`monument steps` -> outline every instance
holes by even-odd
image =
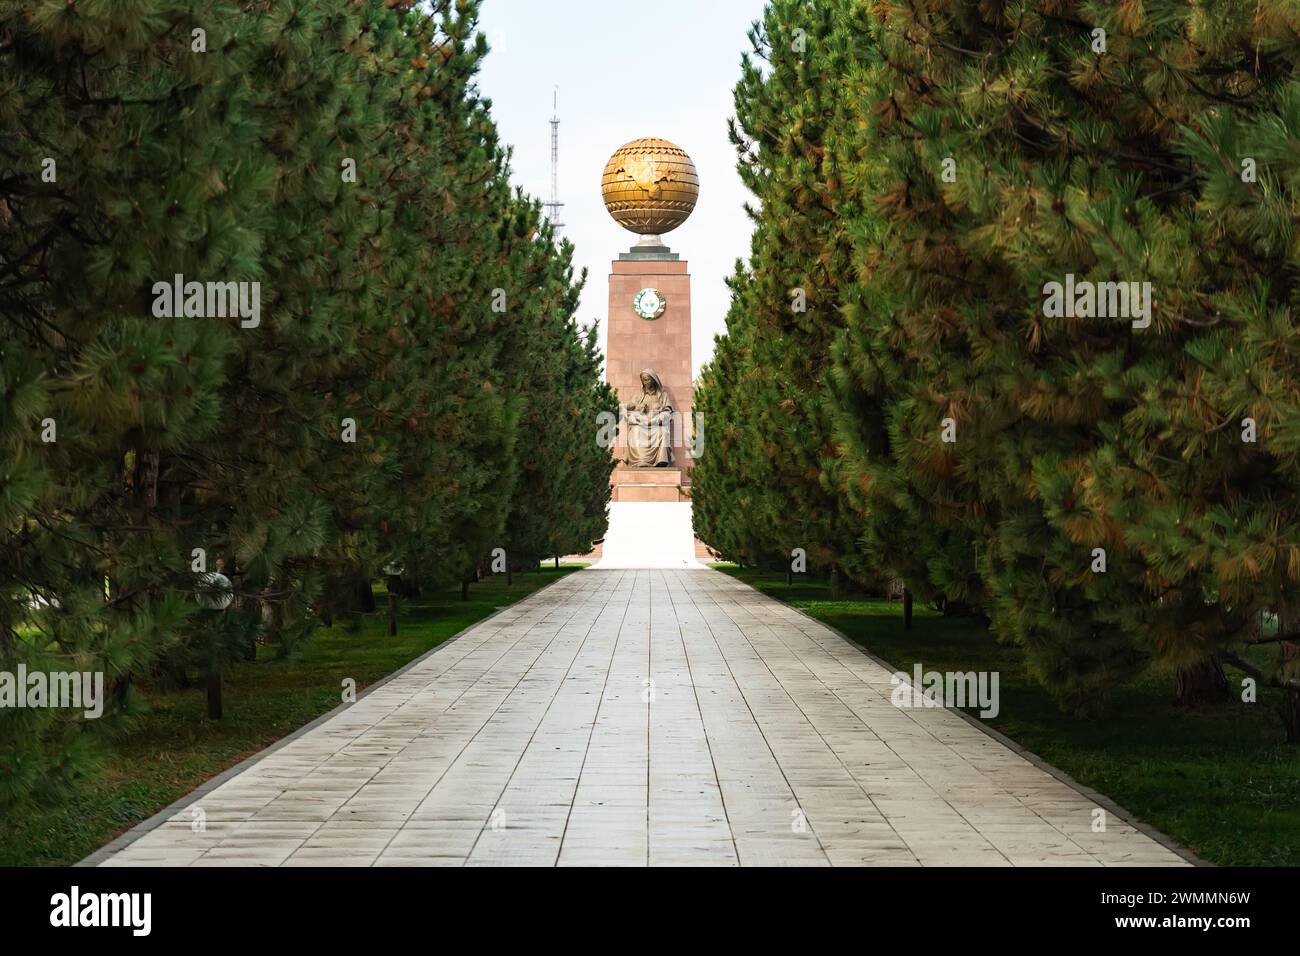
[[[682,502],[690,500],[686,485],[685,470],[679,467],[631,468],[618,466],[611,477],[612,495],[611,500],[617,502]]]
[[[615,470],[613,483],[620,485],[666,485],[677,486],[683,483],[684,470],[676,467],[648,468],[620,468]]]
[[[644,485],[622,485],[617,488],[611,500],[621,502],[671,502],[690,501],[689,496],[679,487],[646,484]]]

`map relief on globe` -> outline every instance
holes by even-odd
[[[689,217],[698,199],[699,181],[695,166],[686,152],[667,140],[656,138],[640,138],[627,143],[614,152],[606,164],[602,178],[602,194],[608,213],[623,227],[642,236],[658,236],[677,228]]]

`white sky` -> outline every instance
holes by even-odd
[[[643,136],[659,136],[677,144],[691,155],[701,178],[700,200],[689,221],[664,237],[668,245],[691,264],[694,373],[712,355],[714,335],[724,332],[728,293],[724,282],[738,257],[748,257],[751,225],[741,206],[749,197],[735,171],[735,152],[727,137],[726,121],[734,112],[731,91],[739,75],[740,54],[749,48],[746,30],[762,13],[764,0],[486,0],[479,23],[492,48],[479,77],[480,90],[492,100],[492,112],[504,142],[513,146],[513,181],[544,202],[550,194],[550,125],[553,89],[559,86],[559,187],[565,236],[575,245],[575,267],[589,272],[578,316],[583,325],[599,318],[604,342],[610,262],[637,240],[608,216],[600,197],[600,177],[609,155],[625,142]]]

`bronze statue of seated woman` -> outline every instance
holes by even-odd
[[[666,467],[672,463],[670,425],[674,410],[670,393],[664,388],[658,375],[652,369],[645,369],[640,374],[642,390],[635,400],[625,405],[628,431],[626,464],[631,467]]]

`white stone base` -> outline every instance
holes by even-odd
[[[705,567],[695,559],[695,541],[692,523],[691,501],[683,502],[611,502],[609,527],[602,546],[602,557],[594,567],[598,569],[636,568],[695,569]]]

